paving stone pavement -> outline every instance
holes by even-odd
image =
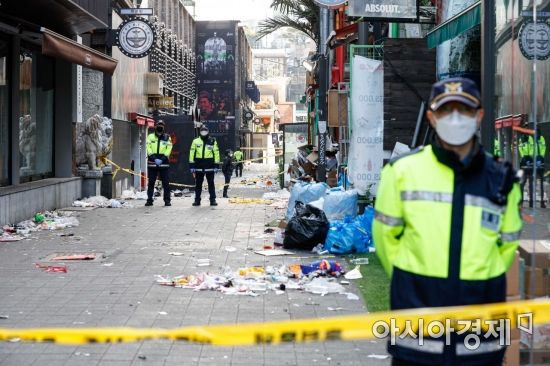
[[[330,294],[323,297],[299,291],[287,291],[282,295],[270,293],[256,297],[240,296],[225,296],[217,292],[191,290],[161,286],[155,283],[155,274],[171,276],[220,269],[226,266],[233,268],[256,265],[277,265],[296,262],[307,263],[317,258],[309,253],[299,253],[291,257],[263,257],[246,248],[260,249],[264,243],[263,233],[267,222],[284,216],[284,211],[263,205],[231,204],[220,198],[218,207],[191,207],[192,197],[174,198],[172,207],[161,207],[159,200],[153,208],[143,207],[143,201],[131,201],[136,207],[128,209],[97,209],[78,213],[80,227],[58,231],[33,233],[32,239],[0,244],[0,315],[9,315],[8,319],[0,319],[0,327],[81,327],[85,326],[174,327],[192,325],[314,318],[366,312],[363,300],[353,301],[342,295]],[[23,343],[0,343],[0,365],[103,365],[107,366],[152,365],[386,365],[391,361],[368,358],[370,354],[385,355],[385,341],[334,342],[245,347],[213,347],[165,341],[147,341],[139,343],[75,346]],[[41,262],[51,253],[91,252],[104,253],[105,259],[68,264],[68,273],[46,273],[35,268],[34,263]],[[234,196],[259,197],[264,191],[257,189],[233,189]],[[209,267],[196,267],[197,258],[210,258],[214,263]],[[168,252],[184,252],[185,256],[170,256]],[[61,233],[74,233],[73,237],[59,237]],[[328,307],[342,307],[342,311],[329,311]],[[236,252],[225,251],[226,246],[236,247]],[[352,283],[349,291],[359,293]]]

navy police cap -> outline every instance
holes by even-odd
[[[462,103],[472,108],[479,108],[481,104],[481,98],[479,90],[475,82],[466,78],[456,77],[458,78],[450,78],[435,83],[432,87],[430,99],[430,108],[435,111],[436,110],[443,105],[449,102],[454,101]]]

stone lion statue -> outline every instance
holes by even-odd
[[[112,144],[113,140],[112,133],[112,120],[106,117],[102,117],[96,114],[86,121],[80,123],[76,123],[76,165],[80,167],[87,165],[90,170],[99,169],[98,164],[98,160],[109,155],[112,149]]]

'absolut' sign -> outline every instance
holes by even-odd
[[[349,0],[348,16],[358,16],[367,18],[385,18],[392,19],[413,20],[417,19],[418,13],[418,7],[417,0]]]

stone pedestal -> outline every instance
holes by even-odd
[[[101,195],[105,197],[110,199],[113,198],[113,175],[112,166],[108,165],[102,168],[103,174],[103,176],[101,180]]]
[[[104,173],[100,170],[86,170],[78,169],[78,176],[82,177],[82,197],[88,197],[97,196],[101,194],[101,179]]]

